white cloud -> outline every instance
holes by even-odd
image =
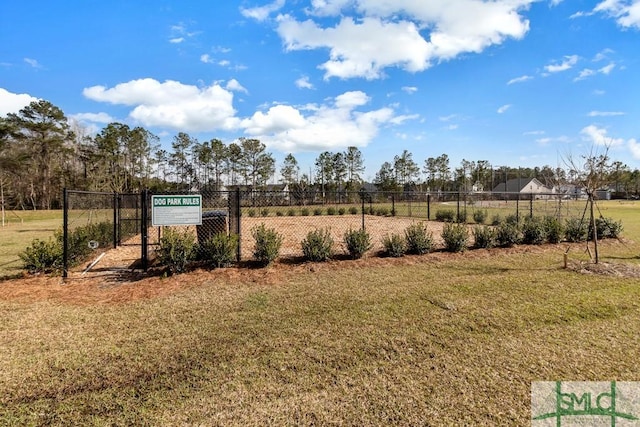
[[[169,80],[161,83],[153,79],[147,78],[119,84],[112,88],[106,88],[102,86],[93,86],[83,90],[84,96],[95,101],[125,105],[134,107],[128,116],[146,126],[152,126],[165,127],[189,132],[198,131],[207,131],[219,129],[232,129],[236,127],[238,121],[235,117],[235,111],[233,107],[233,93],[217,84],[202,88]]]
[[[593,10],[594,13],[603,13],[616,20],[619,26],[626,28],[635,27],[640,29],[640,0],[604,0],[597,5]]]
[[[565,56],[563,60],[559,63],[550,64],[545,66],[544,68],[547,72],[551,73],[555,73],[565,71],[570,69],[578,62],[579,58],[577,55],[568,55],[570,56]]]
[[[524,76],[517,77],[512,79],[507,82],[507,85],[511,85],[516,83],[520,83],[533,79],[533,77],[529,75],[522,75]]]
[[[231,65],[231,62],[228,60],[220,60],[217,64],[223,67],[227,67]]]
[[[597,146],[619,146],[623,144],[624,140],[620,138],[614,138],[607,135],[608,131],[606,129],[597,127],[596,125],[589,125],[581,130],[580,134],[583,136],[583,140],[587,141]]]
[[[41,64],[35,59],[29,58],[24,58],[24,62],[25,62],[29,65],[34,68],[42,68]]]
[[[188,31],[188,26],[184,23],[180,22],[180,23],[170,26],[170,31],[169,42],[172,44],[179,44],[184,43],[187,39],[191,38],[199,33],[198,31]]]
[[[405,86],[401,88],[403,91],[409,94],[413,94],[417,92],[418,90],[418,88],[413,86]]]
[[[389,123],[396,125],[400,125],[407,121],[412,120],[416,120],[420,118],[421,117],[417,114],[412,114],[414,115],[403,115],[395,116],[389,120]]]
[[[281,9],[285,5],[285,0],[275,0],[274,2],[264,6],[251,8],[241,8],[240,10],[242,15],[246,17],[255,19],[259,21],[263,21],[267,19],[271,13],[275,12]]]
[[[598,72],[602,74],[609,75],[611,72],[615,67],[616,66],[615,63],[611,63],[599,69]]]
[[[590,16],[592,14],[587,12],[582,11],[578,11],[570,16],[569,19],[575,19],[586,16]]]
[[[635,139],[630,139],[628,142],[628,147],[634,159],[639,160],[640,160],[640,143]]]
[[[230,91],[241,92],[248,94],[248,90],[244,87],[235,79],[231,79],[227,84],[225,88]]]
[[[586,69],[581,70],[579,74],[575,79],[574,77],[574,81],[578,81],[583,80],[596,74],[596,71],[591,69],[586,68]]]
[[[552,143],[568,143],[572,140],[569,137],[565,136],[561,136],[559,137],[545,137],[536,139],[537,143],[542,146],[546,146]]]
[[[573,81],[579,81],[598,74],[609,75],[617,65],[615,63],[611,63],[597,70],[586,68],[580,71],[579,75]]]
[[[273,106],[265,112],[256,112],[252,117],[242,120],[241,126],[248,135],[258,138],[269,146],[284,151],[328,150],[344,148],[351,145],[362,147],[367,145],[378,133],[381,126],[404,121],[408,116],[396,117],[393,109],[388,107],[367,111],[358,110],[369,102],[369,97],[362,92],[354,91],[339,95],[330,102],[322,105],[309,105],[298,108],[286,105]]]
[[[314,85],[309,81],[309,77],[307,76],[303,76],[295,81],[295,84],[298,88],[303,89],[314,89]]]
[[[439,120],[445,122],[451,121],[452,120],[458,117],[458,115],[456,114],[450,114],[452,115],[444,116],[439,117]]]
[[[592,111],[588,113],[589,118],[590,117],[602,117],[621,116],[626,114],[624,112],[620,112],[600,111]]]
[[[365,146],[374,139],[382,126],[392,126],[417,118],[417,115],[396,115],[393,108],[387,107],[371,110],[364,108],[370,101],[369,96],[361,91],[346,92],[320,105],[311,104],[300,107],[285,105],[276,105],[245,118],[237,117],[233,104],[233,91],[246,91],[236,80],[231,80],[223,87],[218,83],[202,88],[173,81],[161,82],[148,78],[119,84],[111,88],[96,86],[84,89],[83,93],[89,99],[132,107],[129,117],[145,126],[165,128],[188,132],[223,130],[243,130],[246,135],[258,138],[269,146],[283,151],[328,150],[352,145]]]
[[[38,101],[38,99],[27,94],[18,94],[12,93],[3,88],[0,88],[0,117],[6,116],[9,113],[16,113],[23,108],[31,103],[31,102]]]
[[[212,57],[208,54],[202,54],[200,57],[200,61],[204,63],[211,64],[215,62]]]
[[[329,49],[329,60],[319,66],[325,71],[325,78],[337,77],[342,78],[362,77],[371,79],[382,78],[386,67],[398,67],[410,72],[417,72],[425,70],[436,62],[455,58],[464,53],[478,53],[490,46],[500,44],[508,38],[521,39],[529,29],[529,22],[518,13],[529,6],[532,0],[498,0],[489,2],[477,0],[434,0],[430,1],[404,0],[313,0],[309,13],[313,15],[341,17],[335,26],[324,27],[311,19],[302,22],[289,15],[280,15],[277,20],[278,32],[288,50]],[[354,6],[358,16],[344,16],[353,11]]]
[[[71,115],[70,118],[74,119],[79,122],[88,122],[106,124],[111,123],[115,121],[113,117],[106,113],[102,112],[98,113],[82,113]]]
[[[498,114],[502,114],[504,113],[511,108],[511,104],[507,104],[498,108],[497,111]]]
[[[596,54],[593,59],[593,62],[599,62],[607,59],[610,54],[614,53],[613,49],[607,48],[606,48]]]

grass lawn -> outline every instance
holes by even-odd
[[[530,382],[540,380],[639,380],[640,279],[581,273],[561,267],[566,245],[550,246],[524,246],[514,249],[476,250],[461,254],[438,253],[394,259],[374,258],[318,264],[278,264],[265,269],[230,268],[209,272],[199,271],[167,278],[155,277],[132,283],[74,283],[63,285],[54,280],[40,288],[28,282],[0,282],[0,425],[226,425],[530,425]],[[625,242],[605,241],[600,248],[602,262],[638,264],[640,227],[634,222],[639,210],[635,204],[611,203],[602,214],[623,220]],[[569,254],[572,262],[587,260],[585,245],[572,245]]]
[[[14,276],[21,273],[21,262],[18,254],[24,250],[35,238],[46,240],[53,235],[55,231],[62,228],[62,211],[7,211],[5,214],[5,225],[0,227],[0,240],[2,243],[0,246],[0,278],[10,276]]]

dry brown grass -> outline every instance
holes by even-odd
[[[75,279],[65,285],[55,278],[43,282],[4,282],[0,288],[0,374],[0,423],[12,425],[351,425],[530,425],[529,398],[531,380],[640,380],[637,356],[640,352],[640,280],[584,274],[560,268],[565,246],[543,247],[522,247],[511,250],[480,250],[462,254],[435,253],[398,259],[379,258],[312,264],[278,264],[266,269],[231,268],[128,283]],[[622,257],[630,247],[611,241],[605,249]],[[577,246],[571,258],[580,255]]]

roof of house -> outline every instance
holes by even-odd
[[[506,182],[507,183],[503,182],[497,185],[493,190],[495,192],[528,192],[527,190],[536,189],[534,190],[540,191],[541,190],[550,192],[553,190],[543,185],[540,181],[535,178],[517,178],[515,179],[511,179]]]

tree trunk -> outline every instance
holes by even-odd
[[[596,221],[594,213],[594,199],[592,194],[590,194],[589,197],[591,222],[594,246],[595,263],[597,264],[599,263],[598,242],[596,225]]]

